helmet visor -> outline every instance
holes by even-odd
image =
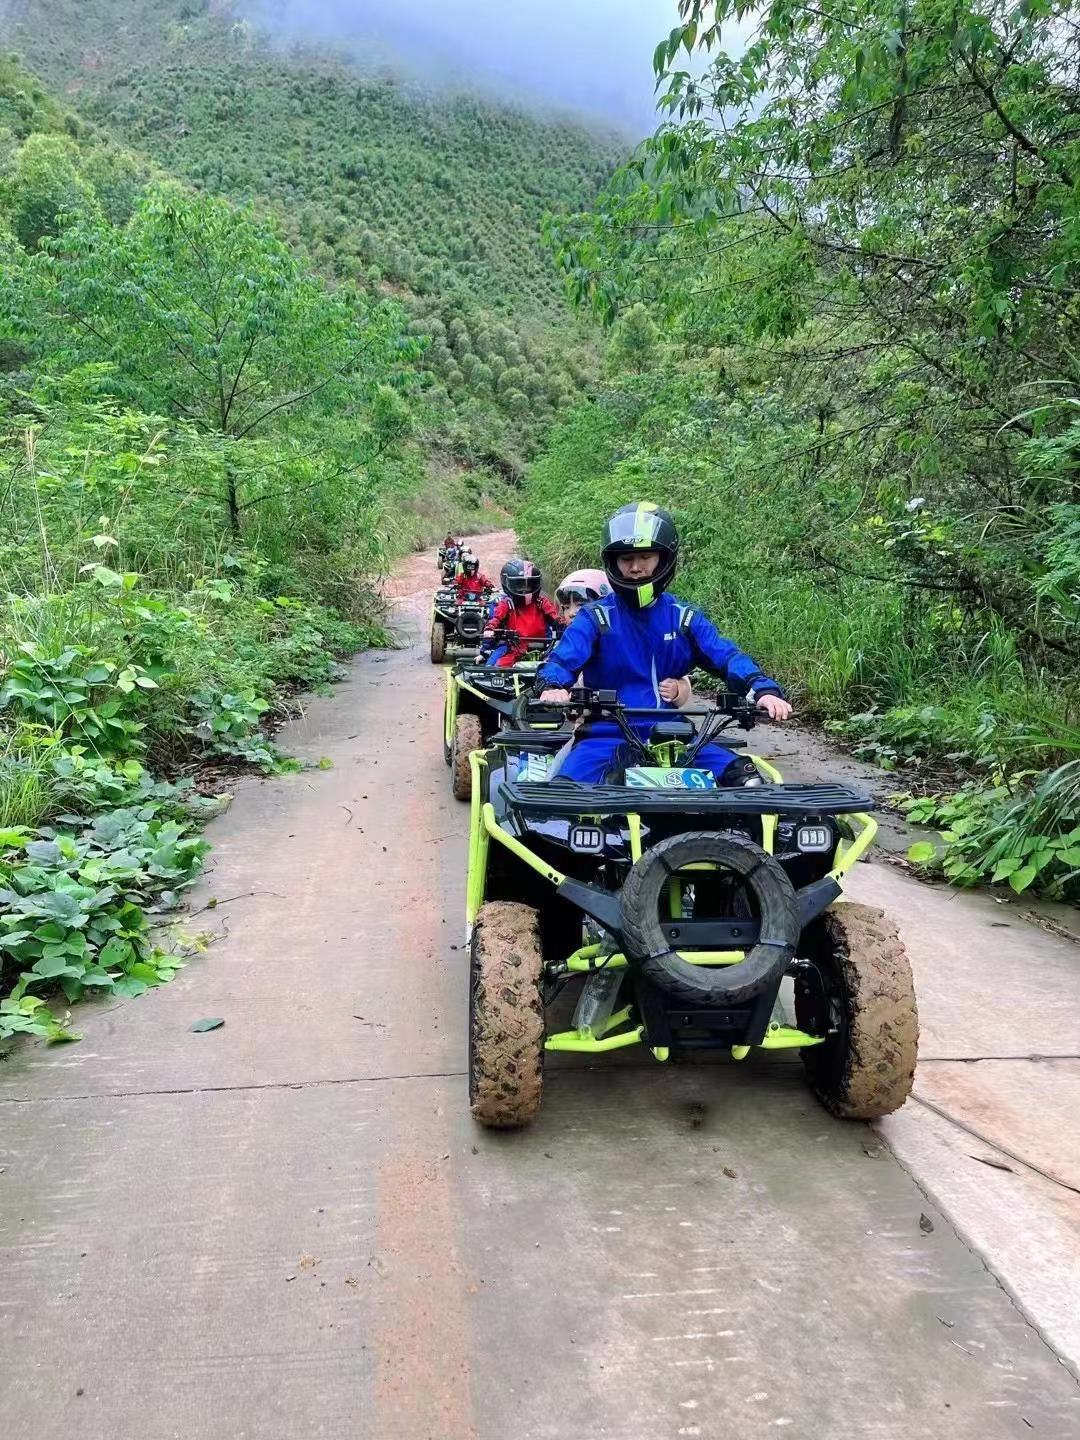
[[[540,591],[541,579],[539,573],[532,575],[506,577],[504,588],[510,596],[522,597],[529,594],[536,594]]]
[[[555,593],[559,604],[565,606],[572,603],[583,604],[600,598],[598,590],[581,582],[572,582],[559,587]]]
[[[623,553],[628,550],[669,549],[659,538],[664,525],[665,517],[660,511],[639,504],[635,510],[621,511],[612,516],[607,525],[605,552]]]

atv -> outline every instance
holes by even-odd
[[[432,664],[442,664],[453,652],[467,649],[474,652],[482,639],[491,601],[489,597],[469,597],[460,601],[454,586],[442,586],[435,594],[430,645],[430,655]]]
[[[541,1103],[546,1052],[602,1053],[643,1044],[658,1061],[674,1061],[693,1051],[720,1050],[741,1061],[753,1050],[798,1049],[810,1087],[836,1116],[874,1120],[902,1106],[912,1088],[919,1022],[911,969],[895,927],[880,910],[843,900],[843,877],[870,847],[877,829],[870,798],[841,783],[787,784],[768,762],[753,755],[734,786],[717,786],[712,772],[694,767],[698,752],[718,737],[731,749],[745,744],[724,732],[753,726],[758,712],[743,699],[720,694],[713,706],[679,711],[632,709],[618,704],[614,692],[575,690],[566,706],[522,699],[510,724],[472,755],[472,798],[466,916],[470,950],[468,1093],[474,1119],[491,1128],[516,1128],[531,1122]],[[623,740],[618,767],[601,786],[558,780],[555,756],[568,737],[567,721],[582,735],[596,724],[615,725]],[[550,1018],[568,987],[578,987],[570,1028],[554,1029]]]
[[[548,640],[528,641],[529,657],[511,667],[501,668],[485,665],[474,657],[461,661],[447,671],[443,721],[443,750],[445,762],[451,767],[453,795],[460,800],[469,800],[472,792],[471,753],[482,747],[501,725],[511,720],[516,702],[531,688],[543,653],[551,646]]]

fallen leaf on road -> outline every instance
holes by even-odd
[[[737,1173],[733,1168],[724,1166],[723,1169],[723,1174],[729,1178],[737,1178]]]
[[[919,1228],[925,1234],[931,1234],[934,1230],[934,1225],[931,1219],[925,1213],[921,1213],[919,1221]]]
[[[220,1017],[212,1017],[198,1020],[190,1025],[189,1031],[198,1033],[210,1031],[222,1027],[225,1023],[224,1019]]]
[[[317,1258],[309,1255],[303,1254],[298,1261],[298,1270],[305,1271],[315,1268],[319,1262]]]

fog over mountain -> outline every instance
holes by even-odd
[[[358,51],[370,50],[373,44],[430,79],[453,85],[477,85],[526,103],[540,102],[585,112],[638,136],[652,130],[656,121],[653,90],[652,56],[655,46],[679,20],[676,0],[440,0],[418,4],[400,0],[242,0],[241,9],[283,43],[327,43]]]

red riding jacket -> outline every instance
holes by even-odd
[[[474,576],[470,576],[463,574],[457,576],[455,582],[458,600],[473,596],[481,596],[492,587],[490,580],[483,573],[479,573]]]
[[[547,596],[540,595],[529,605],[515,606],[512,600],[505,598],[497,605],[486,627],[486,634],[501,629],[512,632],[512,638],[506,639],[507,655],[500,664],[509,665],[527,653],[527,640],[544,638],[562,629],[562,618],[558,609]]]

